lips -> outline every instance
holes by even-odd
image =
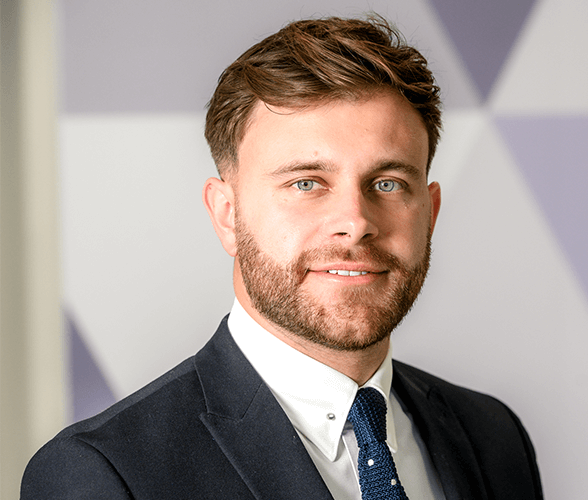
[[[330,263],[309,266],[307,272],[327,273],[332,275],[356,277],[371,274],[380,274],[388,272],[390,270],[385,267],[364,261],[360,262],[339,261],[339,262],[333,261]]]
[[[352,250],[343,250],[335,246],[319,249],[308,250],[302,253],[296,264],[296,268],[299,272],[302,279],[307,273],[321,273],[344,277],[359,277],[368,275],[382,275],[401,268],[401,264],[398,258],[371,245],[367,245],[358,249]]]
[[[344,276],[357,276],[364,275],[368,274],[368,271],[361,271],[341,270],[328,270],[327,272],[331,274],[334,274]]]

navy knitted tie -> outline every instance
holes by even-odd
[[[348,419],[353,425],[359,449],[358,460],[359,479],[362,496],[362,500],[409,500],[400,482],[390,450],[386,442],[386,403],[384,397],[375,389],[371,388],[359,389],[348,416]]]

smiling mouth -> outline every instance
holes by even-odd
[[[366,271],[360,271],[340,270],[329,270],[325,272],[327,272],[330,274],[332,274],[344,276],[355,276],[366,275],[369,273]]]

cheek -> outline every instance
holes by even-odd
[[[292,196],[282,190],[274,189],[255,176],[241,178],[238,190],[238,214],[244,225],[253,236],[261,251],[279,262],[286,262],[298,257],[301,252],[309,247],[309,235],[317,233],[315,213],[298,200],[293,200]]]
[[[247,223],[261,250],[278,262],[288,262],[298,257],[302,251],[306,250],[311,243],[312,235],[317,233],[316,228],[311,227],[310,223],[303,214],[296,211],[286,210],[278,204],[259,204],[262,208],[258,209],[248,217]]]
[[[386,246],[390,252],[404,260],[407,263],[412,265],[419,261],[424,253],[427,243],[429,233],[430,219],[427,207],[411,210],[408,206],[405,209],[387,218],[384,231]]]

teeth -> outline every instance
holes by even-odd
[[[344,276],[354,276],[365,275],[369,273],[365,271],[358,271],[338,270],[329,270],[328,272],[331,274],[336,274]]]

